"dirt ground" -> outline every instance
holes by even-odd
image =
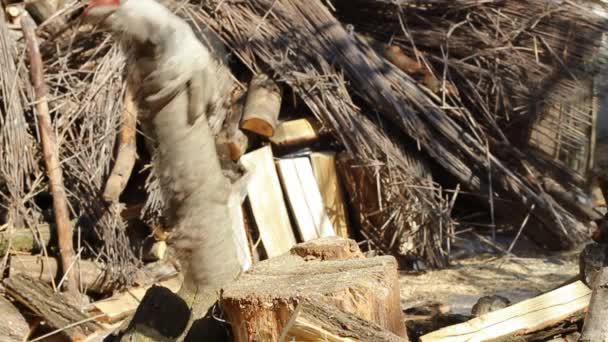
[[[402,273],[400,278],[401,298],[401,304],[403,309],[419,306],[431,302],[438,302],[450,305],[452,313],[468,315],[479,297],[496,294],[507,298],[514,303],[533,297],[543,292],[556,288],[578,274],[578,251],[559,253],[530,256],[498,257],[491,255],[485,255],[462,259],[454,262],[451,268],[438,271],[433,271],[418,275]]]

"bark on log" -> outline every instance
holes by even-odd
[[[57,227],[58,241],[62,262],[62,270],[66,274],[66,285],[68,292],[75,294],[79,292],[74,272],[69,272],[70,268],[74,261],[73,240],[72,226],[70,222],[67,200],[59,158],[47,100],[47,88],[44,82],[43,66],[35,31],[35,24],[29,15],[24,14],[21,19],[22,29],[26,42],[29,58],[31,79],[35,93],[36,112],[45,164],[48,174],[50,191],[53,197],[53,206],[55,221]]]
[[[45,320],[50,327],[57,329],[66,329],[62,332],[75,341],[83,341],[88,335],[101,328],[99,325],[91,321],[90,317],[83,313],[68,300],[64,295],[53,292],[52,288],[36,280],[23,275],[18,275],[5,280],[7,294]]]
[[[258,74],[252,78],[249,88],[241,125],[242,128],[265,137],[273,137],[278,121],[281,104],[282,96],[282,88],[265,74]]]
[[[0,341],[7,342],[21,342],[26,340],[29,334],[29,325],[16,307],[8,300],[0,295],[0,312],[2,315],[2,324],[0,324]]]
[[[318,252],[302,257],[302,252],[307,248],[299,248],[290,255],[285,255],[264,261],[256,265],[238,281],[225,288],[220,302],[232,327],[235,341],[274,341],[278,339],[300,301],[305,298],[313,298],[327,304],[331,304],[343,311],[374,323],[387,330],[400,336],[405,336],[405,329],[400,308],[398,276],[396,262],[393,257],[360,258],[322,261],[316,258]],[[338,257],[337,253],[332,255]]]
[[[604,244],[604,261],[603,266],[595,280],[591,297],[589,308],[585,320],[580,341],[585,342],[604,342],[608,341],[608,264],[608,248]]]
[[[126,186],[132,171],[135,164],[137,152],[136,141],[137,109],[133,98],[134,94],[133,90],[128,84],[123,104],[121,128],[117,140],[117,154],[115,163],[106,184],[103,196],[106,201],[111,202],[117,202],[119,198]]]
[[[27,228],[18,228],[10,229],[6,231],[0,232],[0,255],[7,253],[10,245],[10,252],[30,252],[38,250],[47,245],[51,239],[51,232],[48,225],[41,225],[35,230]]]
[[[333,305],[329,304],[317,299],[304,299],[299,303],[301,306],[301,311],[287,335],[287,340],[304,341],[312,341],[351,342],[355,341],[376,342],[408,342],[407,338],[398,336],[367,320],[362,319],[354,315],[339,309]]]

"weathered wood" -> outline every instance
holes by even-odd
[[[509,336],[521,335],[544,329],[581,312],[587,308],[591,295],[591,291],[583,282],[578,281],[571,284],[531,299],[526,300],[506,308],[489,313],[473,319],[467,322],[447,327],[421,337],[420,342],[439,341],[461,341],[465,340],[476,341],[484,341]]]
[[[281,159],[277,163],[281,181],[288,200],[289,205],[301,237],[303,241],[307,241],[321,237],[331,236],[335,235],[335,231],[324,207],[323,202],[309,159],[305,157]]]
[[[0,325],[0,341],[7,342],[21,342],[27,340],[30,330],[29,325],[23,316],[15,306],[7,299],[1,296],[0,297],[0,313],[2,316],[2,322]]]
[[[64,0],[25,0],[25,8],[38,24],[43,24],[57,13],[63,6]],[[61,17],[55,17],[51,23],[45,23],[44,30],[51,33],[57,33],[65,23],[65,19]]]
[[[64,187],[63,176],[58,154],[58,149],[47,102],[47,89],[44,79],[43,65],[35,32],[35,24],[29,15],[23,15],[21,19],[22,29],[26,42],[30,64],[31,81],[34,88],[36,114],[46,169],[48,174],[50,191],[53,197],[53,208],[58,238],[58,242],[62,263],[62,269],[66,276],[66,285],[68,292],[73,294],[78,293],[78,288],[75,273],[69,271],[74,262],[73,237],[73,230],[70,222],[66,191]]]
[[[404,342],[409,340],[407,338],[398,336],[367,320],[362,319],[352,314],[348,313],[320,300],[310,299],[304,299],[299,303],[301,309],[294,323],[287,334],[287,340],[304,341],[321,341],[344,342],[358,341],[375,342],[395,342],[399,341]]]
[[[274,144],[280,146],[285,146],[300,145],[316,141],[320,137],[319,128],[319,124],[307,118],[295,119],[297,120],[284,121],[279,124],[274,135],[269,140]]]
[[[279,180],[274,163],[272,152],[269,145],[244,155],[241,159],[241,163],[251,172],[251,178],[247,188],[248,190],[248,198],[259,233],[264,247],[268,257],[273,257],[287,252],[296,242],[291,226]]]
[[[296,245],[290,251],[291,254],[299,256],[306,259],[315,258],[325,261],[330,260],[336,260],[359,259],[364,257],[355,240],[341,238],[336,236],[322,238],[316,239]]]
[[[278,121],[281,104],[282,96],[282,88],[265,74],[258,74],[253,77],[250,83],[243,115],[241,126],[244,129],[266,137],[273,137]]]
[[[239,128],[243,113],[243,108],[244,96],[241,92],[237,90],[233,97],[231,109],[227,115],[217,139],[218,145],[223,146],[229,151],[230,157],[233,161],[237,161],[246,151],[248,147],[248,137]]]
[[[150,284],[149,286],[137,287],[115,295],[109,298],[92,303],[92,309],[88,311],[91,316],[104,315],[96,320],[100,322],[107,323],[116,323],[134,313],[146,292],[151,286]],[[167,288],[176,294],[182,283],[182,279],[178,277],[175,277],[161,282],[160,281],[159,285]]]
[[[4,255],[9,250],[6,250],[10,247],[11,252],[29,252],[39,250],[48,244],[51,239],[51,232],[48,225],[39,225],[36,229],[22,228],[10,228],[4,231],[0,232],[0,255]]]
[[[586,316],[582,331],[582,335],[580,341],[585,342],[604,342],[608,341],[608,259],[606,256],[608,252],[608,247],[603,244],[604,259],[603,266],[600,270],[593,284],[593,291],[591,297],[589,309]]]
[[[58,264],[56,258],[48,258],[36,256],[24,255],[13,255],[11,259],[9,272],[11,277],[18,275],[25,275],[31,278],[48,284],[57,279],[58,271]],[[106,293],[112,290],[112,284],[108,283],[104,277],[105,272],[103,265],[91,261],[83,260],[79,260],[74,264],[73,269],[79,277],[80,283],[82,287],[86,292],[99,293]]]
[[[101,328],[97,323],[90,321],[90,317],[83,313],[76,307],[62,294],[53,292],[52,288],[32,278],[22,275],[18,275],[13,277],[8,278],[5,282],[7,294],[39,316],[44,319],[49,326],[56,329],[66,329],[62,332],[74,341],[81,341],[85,339],[87,335]]]
[[[337,175],[335,153],[323,152],[313,152],[310,157],[315,177],[322,197],[326,212],[335,230],[337,235],[347,239],[350,236],[346,205],[343,196],[343,190],[341,182]]]
[[[247,237],[242,205],[244,196],[240,192],[234,191],[231,195],[229,202],[230,214],[232,218],[232,229],[234,233],[235,242],[237,245],[237,252],[243,273],[246,271],[252,266],[253,262],[251,251]],[[249,174],[244,177],[249,177]]]
[[[396,261],[390,256],[323,261],[317,258],[305,258],[293,254],[281,256],[260,262],[234,284],[225,288],[220,301],[228,320],[232,325],[235,341],[277,341],[299,302],[305,298],[313,299],[336,306],[340,310],[374,323],[387,330],[400,336],[405,336],[405,329],[400,308],[398,275]]]
[[[136,161],[137,152],[136,139],[137,109],[133,97],[134,91],[129,84],[123,101],[122,119],[120,131],[117,140],[117,154],[115,163],[106,184],[103,196],[106,201],[111,202],[117,202],[119,198],[126,186]]]

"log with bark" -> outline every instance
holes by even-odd
[[[0,324],[0,340],[4,342],[21,342],[27,340],[30,330],[29,325],[23,316],[15,306],[7,299],[1,296],[0,297],[0,312],[2,315],[2,324]]]
[[[258,74],[253,77],[250,83],[242,119],[241,127],[244,129],[265,137],[271,137],[274,135],[278,121],[278,117],[280,112],[282,96],[282,88],[275,82],[265,74]]]
[[[51,287],[42,283],[35,279],[22,275],[8,278],[5,282],[6,290],[8,295],[46,321],[49,326],[56,329],[62,329],[59,333],[64,334],[75,341],[83,341],[88,335],[101,328],[92,318],[83,313],[74,303],[72,297],[68,297],[60,293],[55,293]]]

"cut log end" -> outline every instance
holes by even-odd
[[[267,137],[271,137],[274,135],[275,131],[274,125],[262,118],[252,117],[247,119],[242,122],[241,127],[245,130],[255,133],[259,135]]]

